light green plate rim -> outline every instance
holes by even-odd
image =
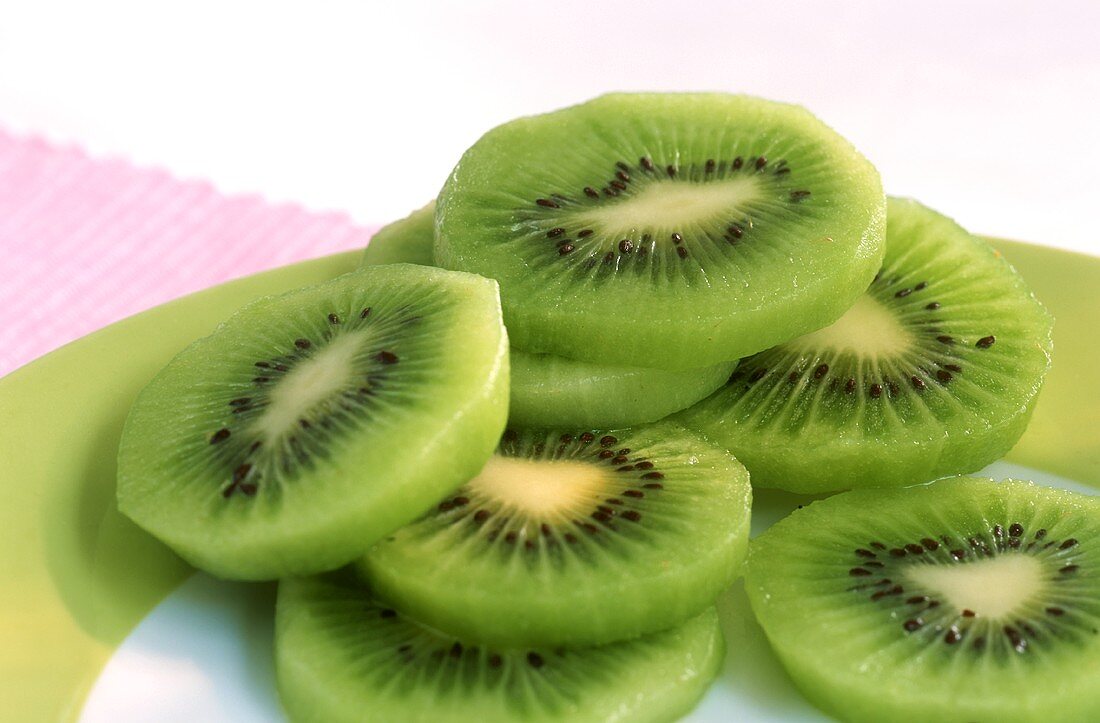
[[[6,720],[75,720],[95,679],[115,648],[147,613],[192,572],[188,566],[114,510],[115,454],[123,420],[136,393],[173,355],[253,298],[328,279],[356,267],[360,253],[351,252],[289,266],[221,285],[134,316],[66,346],[0,380],[0,527],[5,537],[0,553],[0,631],[0,698]],[[1007,459],[1100,487],[1100,378],[1092,364],[1100,355],[1100,338],[1094,331],[1100,308],[1095,296],[1100,287],[1100,258],[1013,242],[993,240],[1055,316],[1055,363],[1027,433]]]

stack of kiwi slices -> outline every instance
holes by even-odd
[[[434,201],[375,234],[356,271],[322,284],[254,302],[178,355],[138,397],[125,427],[119,457],[119,509],[199,568],[233,580],[279,580],[274,651],[280,697],[295,721],[669,721],[689,712],[718,673],[726,649],[715,601],[745,570],[752,609],[793,680],[821,709],[844,720],[1038,720],[1059,709],[1072,721],[1099,718],[1100,592],[1091,555],[1100,542],[1100,504],[1082,495],[975,478],[931,481],[974,471],[1003,455],[1024,432],[1051,358],[1051,319],[1010,266],[986,243],[918,202],[886,198],[875,168],[846,141],[802,108],[748,97],[713,94],[619,94],[496,127],[466,152]],[[752,485],[835,497],[813,502],[749,543]]]

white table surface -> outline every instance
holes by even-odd
[[[0,126],[166,167],[184,177],[206,177],[226,191],[260,191],[275,200],[299,200],[316,209],[346,209],[363,224],[384,223],[418,206],[435,193],[462,151],[487,129],[512,117],[555,109],[610,90],[717,90],[746,92],[804,104],[852,140],[880,168],[888,193],[915,196],[976,231],[1100,254],[1096,218],[1100,148],[1100,2],[776,2],[653,2],[609,0],[418,2],[245,2],[202,0],[183,2],[7,0],[0,2]]]

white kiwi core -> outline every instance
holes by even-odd
[[[1043,566],[1034,556],[1023,554],[1006,554],[958,565],[945,566],[928,564],[911,565],[904,574],[920,586],[937,592],[942,599],[959,610],[970,610],[978,615],[993,618],[1004,617],[1021,608],[1043,590]]]
[[[297,364],[271,391],[269,405],[254,423],[253,430],[266,442],[275,441],[297,426],[300,419],[316,406],[326,401],[350,384],[354,358],[364,342],[361,334],[346,334],[336,338],[312,357]]]
[[[703,225],[715,225],[719,230],[736,221],[748,204],[762,197],[758,180],[751,176],[740,176],[725,180],[702,183],[674,181],[650,183],[634,195],[615,203],[604,204],[578,215],[578,221],[599,230],[609,236],[632,235],[642,230],[658,233],[680,232]]]
[[[545,519],[568,516],[575,508],[585,506],[609,485],[606,473],[594,465],[566,460],[531,460],[493,455],[479,474],[467,484],[473,491],[500,502],[505,510],[511,509],[524,512],[531,516]]]
[[[843,316],[831,325],[788,342],[788,346],[809,351],[830,350],[839,353],[849,352],[869,360],[894,357],[907,353],[913,345],[913,337],[890,310],[869,295],[864,293]]]

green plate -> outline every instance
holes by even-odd
[[[142,313],[75,342],[0,380],[0,526],[5,536],[0,552],[0,633],[0,699],[5,720],[38,721],[77,719],[85,696],[112,652],[147,613],[192,573],[189,567],[115,511],[115,453],[123,420],[136,393],[174,354],[253,298],[334,277],[357,266],[358,251],[298,264],[231,282]],[[1093,332],[1100,310],[1095,294],[1100,287],[1100,259],[1007,241],[993,241],[1025,277],[1055,316],[1055,362],[1028,432],[1007,459],[1100,488],[1100,379],[1091,362],[1100,356],[1100,337]]]

